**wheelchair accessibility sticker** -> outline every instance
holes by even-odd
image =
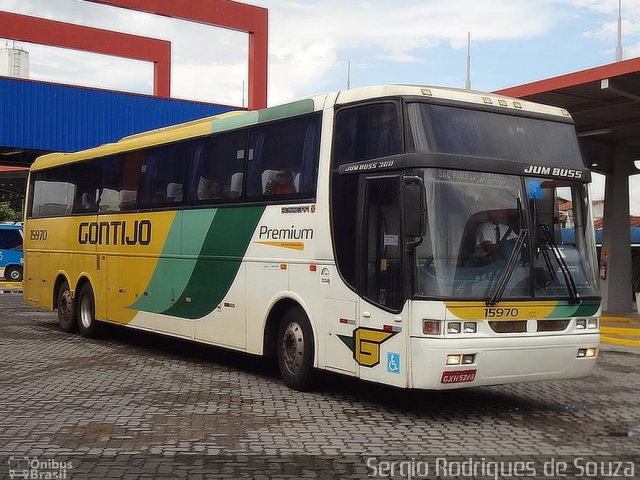
[[[400,374],[400,353],[388,352],[387,355],[387,368],[388,372],[396,374]]]

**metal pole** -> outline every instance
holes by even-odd
[[[622,27],[621,4],[621,0],[619,0],[619,7],[618,24],[617,35],[616,58],[616,62],[622,61],[623,57],[622,44]]]
[[[466,74],[465,89],[467,90],[471,90],[471,51],[470,32],[468,32],[468,44],[467,55]]]

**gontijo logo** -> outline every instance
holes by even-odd
[[[78,243],[83,244],[114,245],[150,245],[152,237],[152,224],[150,220],[136,220],[131,222],[123,221],[97,222],[80,222],[78,229]]]

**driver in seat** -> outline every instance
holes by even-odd
[[[500,243],[506,240],[515,240],[517,237],[512,228],[508,225],[505,213],[501,210],[491,210],[487,212],[487,221],[481,224],[476,231],[476,253],[485,253],[490,258],[495,256],[499,249]]]

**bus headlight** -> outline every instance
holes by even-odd
[[[464,322],[464,333],[476,333],[477,331],[477,323],[475,322]]]
[[[460,365],[462,361],[462,355],[456,354],[452,354],[454,355],[447,355],[446,360],[446,365]]]
[[[429,320],[423,319],[423,334],[430,335],[441,335],[441,321],[437,320]]]
[[[582,348],[578,349],[577,358],[592,358],[597,356],[598,350],[596,347],[591,347],[587,348]]]
[[[446,365],[448,366],[459,365],[464,364],[462,365],[467,365],[475,363],[476,354],[449,354],[446,358]]]
[[[450,334],[459,334],[461,331],[461,323],[459,322],[449,322],[447,325],[447,333]]]
[[[576,329],[586,329],[587,324],[587,320],[583,318],[580,318],[576,320]]]
[[[466,354],[462,356],[462,364],[471,364],[475,363],[475,354]]]
[[[596,318],[591,318],[587,319],[587,328],[590,329],[597,329],[598,327],[598,319]]]

